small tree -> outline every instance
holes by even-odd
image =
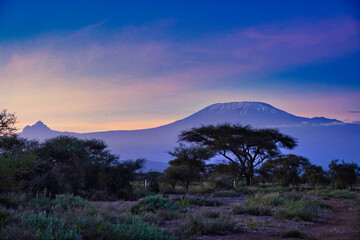
[[[352,185],[355,184],[359,175],[359,170],[360,170],[359,166],[355,163],[345,163],[343,160],[340,164],[338,160],[332,160],[329,166],[329,173],[331,177],[333,185],[334,188],[336,182],[336,188],[343,188],[350,187],[352,190]]]
[[[291,149],[296,146],[296,140],[289,136],[281,134],[277,129],[254,129],[249,126],[244,126],[237,124],[224,124],[215,126],[211,125],[184,131],[180,135],[179,140],[196,143],[209,148],[226,158],[230,162],[235,163],[239,170],[246,179],[247,185],[251,185],[253,180],[254,172],[254,168],[266,161],[280,155],[280,147]]]
[[[305,171],[301,177],[305,182],[311,184],[315,189],[316,184],[324,184],[328,183],[325,173],[322,168],[321,166],[318,166],[311,164],[305,167]]]
[[[165,179],[171,179],[172,184],[173,188],[178,180],[181,182],[185,189],[188,189],[191,182],[198,180],[202,181],[204,175],[206,174],[205,161],[212,157],[215,154],[207,148],[199,146],[185,146],[185,144],[181,144],[168,154],[176,158],[169,162],[170,166],[169,168],[165,170]]]
[[[262,165],[258,171],[262,178],[267,179],[271,178],[272,181],[276,180],[279,183],[284,186],[288,186],[290,183],[294,186],[300,182],[300,175],[305,171],[306,166],[310,165],[309,161],[305,158],[300,156],[292,155],[294,154],[290,154],[276,159],[269,160]]]
[[[14,113],[8,113],[7,110],[2,110],[0,113],[0,137],[4,136],[8,136],[13,134],[17,129],[14,126],[16,122],[16,117]]]

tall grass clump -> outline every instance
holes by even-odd
[[[230,189],[232,190],[228,190],[218,191],[213,194],[214,197],[238,197],[242,194],[241,193],[236,191],[237,190]]]
[[[271,208],[266,207],[252,206],[248,206],[240,204],[234,204],[230,207],[232,208],[232,212],[237,215],[247,214],[257,216],[271,216],[272,214]]]
[[[281,194],[277,193],[273,193],[267,194],[258,193],[253,197],[248,199],[245,203],[246,206],[263,207],[274,207],[282,205],[284,202],[284,198],[279,195]]]
[[[345,199],[352,199],[356,198],[356,194],[355,193],[348,190],[348,189],[341,190],[337,189],[339,190],[334,190],[327,192],[323,193],[322,195],[325,197],[340,199],[340,198]]]
[[[312,221],[316,218],[317,218],[321,208],[321,206],[319,202],[307,199],[302,199],[298,201],[289,201],[284,204],[282,209],[280,209],[278,213],[281,218],[299,220],[308,221]]]
[[[143,212],[155,212],[160,209],[167,209],[173,212],[175,212],[179,210],[179,206],[176,202],[172,200],[159,195],[154,195],[156,196],[148,196],[138,201],[131,209],[132,212],[137,214]]]
[[[222,205],[222,202],[216,199],[206,198],[192,198],[187,194],[182,198],[177,200],[180,205],[184,207],[195,206],[210,206],[217,207]]]
[[[186,236],[199,235],[222,235],[228,232],[232,232],[236,230],[236,222],[232,217],[221,214],[217,215],[218,214],[211,214],[204,212],[194,213],[187,215],[181,226],[180,230],[182,235]]]
[[[16,210],[12,209],[0,208],[0,220],[1,224],[0,235],[0,239],[5,240],[69,240],[92,239],[140,240],[151,239],[177,239],[155,225],[145,221],[141,216],[132,215],[131,209],[125,206],[121,209],[116,210],[107,208],[97,204],[88,202],[82,198],[71,195],[60,195],[53,199],[43,198],[38,197],[32,200],[23,202]],[[154,204],[156,209],[162,206],[169,206],[160,201],[158,205]],[[175,207],[170,207],[170,209],[178,209]]]

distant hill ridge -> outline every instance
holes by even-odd
[[[162,162],[164,166],[171,159],[167,152],[171,150],[177,143],[177,137],[182,130],[209,124],[218,124],[226,122],[232,123],[249,124],[256,128],[274,127],[279,128],[281,132],[288,134],[298,139],[300,145],[293,152],[307,157],[312,161],[318,164],[325,166],[330,160],[338,158],[356,162],[360,161],[360,153],[355,149],[360,149],[360,125],[344,123],[338,120],[321,117],[308,118],[293,115],[263,102],[231,102],[227,103],[217,103],[206,107],[190,116],[172,123],[154,128],[137,130],[120,130],[86,133],[62,132],[52,130],[40,121],[31,126],[26,126],[19,136],[41,140],[61,135],[67,135],[82,138],[97,138],[102,139],[108,144],[110,149],[115,153],[120,155],[122,159],[144,157],[152,162],[156,163],[157,169]]]

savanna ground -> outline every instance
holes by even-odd
[[[186,210],[177,216],[160,220],[144,214],[145,219],[152,221],[165,230],[176,236],[186,235],[187,238],[216,240],[245,239],[295,239],[299,238],[306,239],[360,239],[360,205],[357,199],[356,192],[351,192],[347,190],[331,190],[327,189],[306,191],[297,191],[293,189],[272,187],[266,188],[252,188],[242,187],[235,190],[217,191],[213,193],[169,194],[164,196],[177,202]],[[102,202],[101,205],[106,205],[118,210],[121,205]],[[128,202],[123,204],[135,205],[139,203]]]
[[[358,201],[359,191],[323,189],[317,190],[296,190],[288,188],[270,186],[266,187],[250,187],[242,186],[235,189],[218,191],[210,189],[206,184],[202,187],[196,186],[187,193],[180,189],[172,193],[157,195],[138,189],[138,193],[144,196],[136,201],[110,201],[90,202],[78,197],[70,195],[59,195],[53,200],[40,195],[30,199],[25,195],[10,195],[1,198],[0,219],[1,233],[1,239],[155,239],[203,239],[216,240],[245,239],[300,239],[360,239],[360,206]]]

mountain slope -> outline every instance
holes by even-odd
[[[255,128],[274,127],[279,128],[281,132],[288,134],[298,139],[299,146],[291,152],[307,157],[313,162],[325,166],[333,159],[339,158],[348,161],[352,161],[356,162],[360,161],[360,155],[357,149],[360,149],[360,125],[352,124],[346,124],[337,120],[320,117],[312,118],[308,118],[296,116],[276,108],[268,104],[259,102],[233,102],[229,103],[218,103],[207,107],[199,111],[184,119],[162,126],[155,128],[139,130],[125,131],[124,130],[88,133],[81,134],[77,133],[53,131],[40,122],[32,126],[26,126],[20,136],[42,140],[60,135],[68,135],[83,138],[96,138],[103,139],[114,153],[119,155],[124,159],[143,157],[151,161],[158,162],[156,169],[160,169],[161,163],[167,163],[170,159],[168,153],[177,143],[177,137],[182,130],[209,124],[218,124],[226,122],[233,123],[249,124]]]

